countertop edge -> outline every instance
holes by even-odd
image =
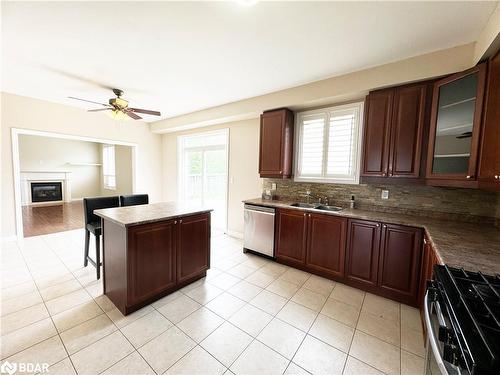
[[[94,214],[95,214],[105,220],[110,221],[118,225],[126,228],[139,225],[157,222],[175,219],[175,218],[179,218],[199,214],[208,213],[214,210],[212,209],[205,209],[201,210],[197,210],[186,213],[177,214],[173,215],[169,215],[164,217],[147,220],[135,221],[137,222],[124,223],[117,220],[99,212],[100,210],[94,210]]]

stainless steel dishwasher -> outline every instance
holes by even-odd
[[[267,256],[274,257],[274,238],[275,216],[275,209],[273,208],[244,204],[244,249],[250,250]]]

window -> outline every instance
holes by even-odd
[[[228,152],[229,133],[228,129],[186,135],[178,137],[179,176],[178,181],[179,200],[189,207],[197,208],[201,206],[215,209],[212,213],[212,224],[214,228],[226,230],[227,222]]]
[[[296,117],[296,130],[295,181],[340,183],[353,184],[359,183],[359,170],[361,130],[363,103],[351,104],[298,113]]]
[[[103,169],[103,185],[105,189],[114,190],[116,189],[116,185],[115,162],[115,145],[103,145],[102,167]]]

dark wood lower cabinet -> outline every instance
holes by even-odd
[[[399,225],[383,224],[381,239],[378,275],[378,288],[381,294],[388,297],[410,305],[417,305],[417,295],[419,286],[422,249],[422,230],[418,228],[408,227]]]
[[[288,209],[278,209],[276,220],[276,255],[277,261],[321,276],[326,277],[381,296],[414,306],[419,306],[418,292],[421,278],[422,238],[422,230],[418,228],[347,218],[335,215],[320,214]]]
[[[303,266],[305,263],[306,252],[307,220],[307,214],[298,210],[278,210],[276,222],[276,256],[279,261],[294,266]]]
[[[173,219],[168,221],[149,225],[140,225],[135,227],[131,227],[128,234],[129,250],[129,271],[130,269],[129,282],[130,286],[128,303],[132,305],[139,303],[174,286],[176,283],[175,265],[176,261],[176,226]]]
[[[126,315],[200,278],[205,276],[210,264],[210,213],[202,213],[151,223],[134,225],[127,227],[121,226],[109,220],[103,219],[103,235],[104,292],[121,312]]]
[[[363,220],[354,220],[349,220],[348,235],[348,248],[346,256],[346,282],[352,286],[375,292],[377,287],[378,264],[379,256],[381,226],[379,222],[375,222]]]
[[[344,277],[345,257],[345,237],[347,221],[345,218],[336,216],[317,214],[308,214],[308,227],[306,257],[306,265],[308,269],[314,270],[324,275],[335,279]]]
[[[195,216],[179,219],[178,228],[177,255],[177,282],[182,282],[190,279],[208,270],[210,262],[210,252],[205,250],[210,248],[210,216],[204,215]]]

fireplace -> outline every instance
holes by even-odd
[[[63,200],[62,189],[62,182],[31,182],[31,202],[40,202],[61,201]]]

